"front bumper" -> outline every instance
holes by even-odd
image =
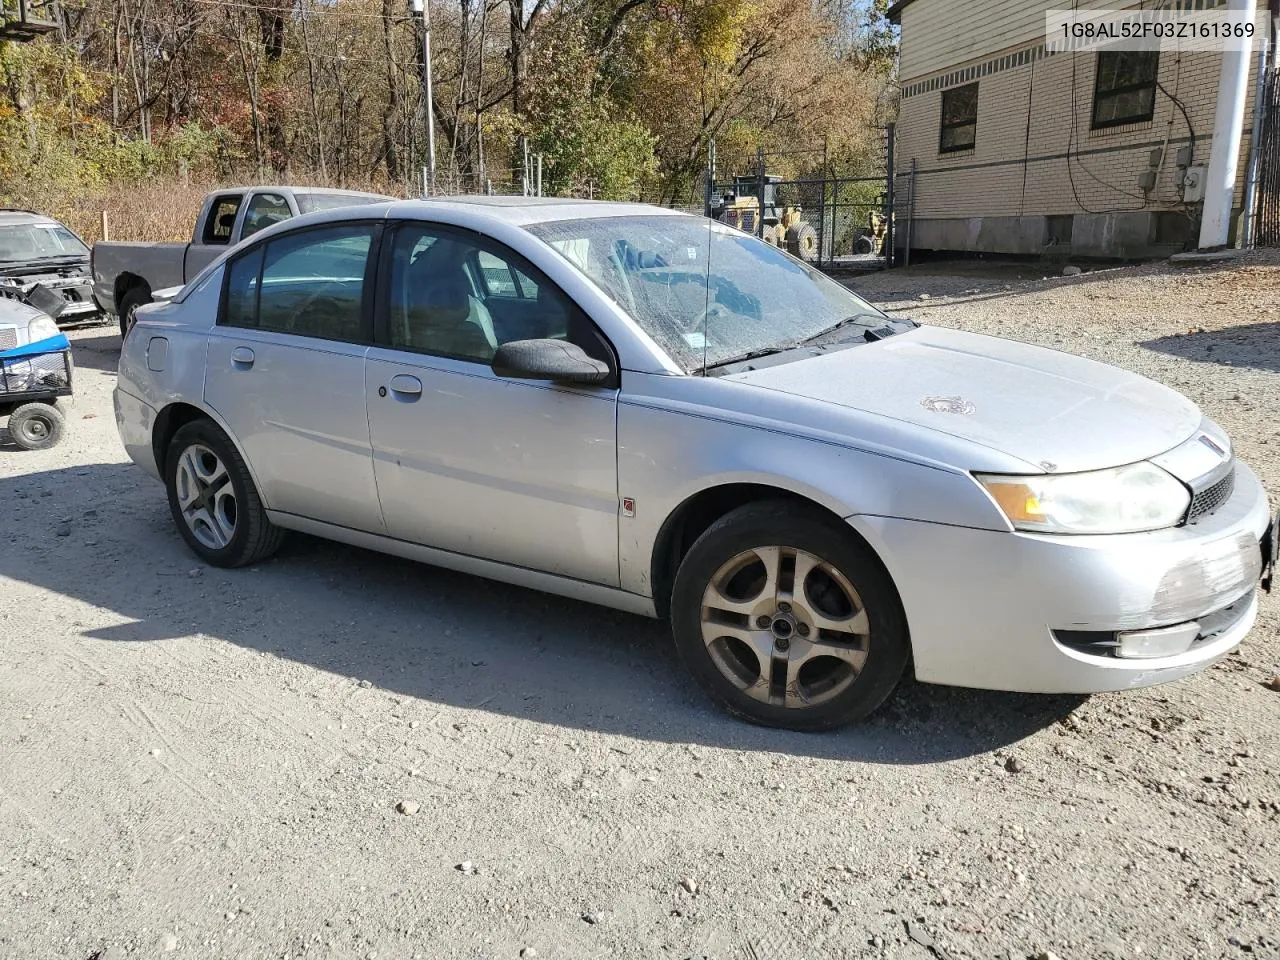
[[[1192,525],[1149,533],[1105,536],[1054,536],[979,530],[891,518],[856,516],[847,521],[878,553],[899,589],[909,626],[917,678],[921,681],[978,688],[1047,693],[1090,693],[1153,685],[1185,677],[1221,659],[1242,641],[1257,616],[1256,586],[1264,564],[1260,541],[1272,522],[1266,494],[1253,472],[1239,461],[1234,493],[1212,514]],[[1238,604],[1227,628],[1199,642],[1185,653],[1153,659],[1124,659],[1063,642],[1056,637],[1158,628],[1197,620]]]

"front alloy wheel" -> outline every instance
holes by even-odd
[[[870,637],[869,619],[859,595],[847,578],[831,564],[805,551],[776,545],[747,550],[726,561],[710,580],[703,595],[702,636],[712,660],[723,676],[752,698],[763,703],[798,708],[820,704],[836,698],[850,687],[867,661]]]
[[[909,656],[909,641],[901,604],[891,579],[871,550],[837,519],[794,501],[765,501],[736,508],[710,526],[691,546],[681,562],[670,602],[673,635],[682,659],[703,688],[731,712],[757,723],[806,730],[834,727],[867,716],[886,699],[902,674]]]

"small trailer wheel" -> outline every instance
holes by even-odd
[[[15,444],[25,450],[36,450],[49,448],[58,443],[65,429],[65,419],[61,411],[51,403],[34,402],[20,405],[9,415],[9,431]]]

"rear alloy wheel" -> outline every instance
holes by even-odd
[[[235,490],[225,465],[212,450],[200,444],[192,444],[182,451],[176,467],[175,484],[178,499],[186,525],[198,542],[212,550],[224,550],[235,536],[238,514]]]
[[[170,442],[165,475],[171,512],[182,536],[194,552],[211,564],[222,567],[236,567],[259,561],[276,552],[284,532],[270,523],[246,465],[233,445],[216,425],[207,420],[198,420],[181,427]]]
[[[757,723],[799,729],[823,729],[862,718],[879,706],[895,686],[907,662],[909,645],[899,599],[882,567],[866,547],[817,512],[777,501],[743,506],[713,524],[693,546],[680,566],[672,603],[673,630],[682,658],[702,685],[730,711]]]

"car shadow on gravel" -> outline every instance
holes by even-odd
[[[76,367],[99,370],[114,373],[118,370],[121,339],[117,330],[113,327],[103,327],[100,332],[90,336],[80,336],[71,339],[73,361]]]
[[[8,535],[0,539],[0,575],[36,585],[108,612],[121,623],[82,631],[87,658],[99,642],[145,643],[185,637],[195,644],[215,639],[305,664],[406,697],[553,724],[644,739],[889,764],[938,762],[969,756],[1013,743],[1067,716],[1084,698],[1001,694],[905,683],[873,718],[861,725],[817,736],[763,729],[730,719],[710,706],[676,660],[664,623],[304,536],[292,534],[276,558],[257,567],[228,571],[206,567],[190,553],[172,526],[162,489],[130,464],[85,465],[0,479],[0,502],[7,504]]]
[[[1276,347],[1280,333],[1280,322],[1265,322],[1211,330],[1204,330],[1161,337],[1141,342],[1140,346],[1155,351],[1202,363],[1211,363],[1238,368],[1242,367],[1280,373],[1280,351]]]

